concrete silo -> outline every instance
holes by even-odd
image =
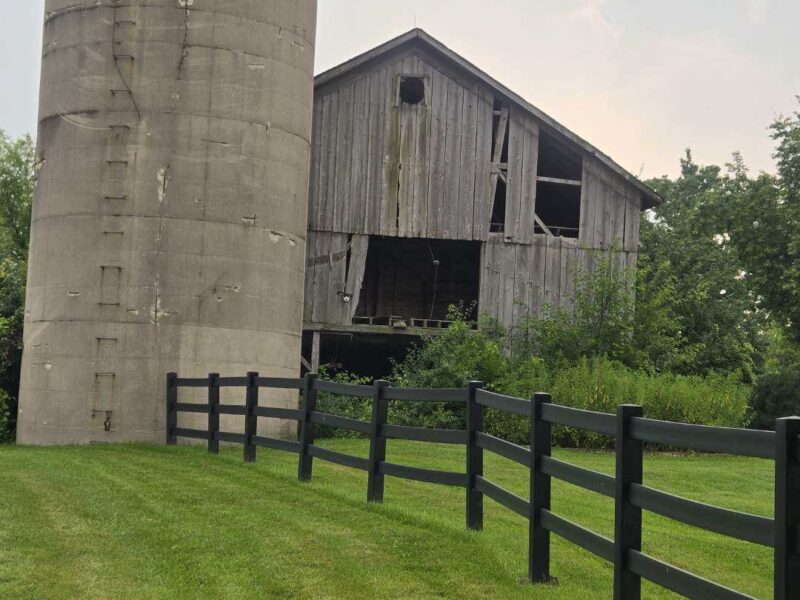
[[[165,440],[164,375],[173,370],[184,376],[206,375],[210,370],[237,376],[254,369],[271,376],[297,376],[299,366],[317,0],[46,0],[37,173],[28,279],[18,441],[36,444]],[[290,404],[294,398],[285,395],[274,402]]]

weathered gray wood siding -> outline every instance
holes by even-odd
[[[583,169],[579,241],[581,246],[585,248],[607,249],[616,244],[619,248],[631,253],[638,249],[641,206],[641,193],[600,163],[595,159],[588,157],[583,160]]]
[[[321,323],[335,325],[351,324],[358,303],[364,274],[369,241],[368,235],[308,231],[305,285],[304,322]],[[351,298],[349,304],[343,301],[343,294],[349,294]]]
[[[527,316],[541,313],[545,306],[556,309],[572,307],[574,299],[576,273],[580,270],[591,273],[598,256],[607,255],[611,250],[594,250],[581,247],[579,240],[535,234],[532,244],[515,243],[495,236],[482,246],[481,261],[481,281],[479,301],[479,312],[495,319],[508,329]],[[636,268],[637,255],[635,251],[614,250],[613,254],[622,269]]]
[[[309,227],[317,231],[447,239],[486,239],[491,208],[489,189],[493,96],[483,86],[457,79],[418,55],[400,56],[359,76],[347,79],[318,91],[314,105],[313,150],[310,189]],[[398,87],[400,75],[412,75],[425,78],[426,100],[423,104],[411,105],[399,103]]]
[[[578,267],[591,271],[596,253],[616,249],[618,261],[629,267],[636,266],[642,193],[592,155],[583,155],[579,238],[552,237],[535,233],[535,220],[540,124],[533,115],[513,104],[508,106],[508,151],[505,232],[489,235],[492,206],[492,146],[494,89],[465,76],[447,62],[420,50],[405,50],[317,88],[314,105],[305,322],[349,325],[357,306],[369,235],[475,240],[482,240],[479,310],[510,326],[528,313],[537,313],[545,306],[571,306],[574,294],[574,275]],[[401,74],[423,77],[426,91],[424,104],[412,105],[400,103],[398,85]],[[340,300],[345,291],[353,297],[348,305]]]
[[[506,199],[505,237],[519,243],[533,243],[535,224],[534,217],[536,201],[538,150],[539,150],[539,127],[535,120],[529,113],[512,107],[509,116],[509,144]]]

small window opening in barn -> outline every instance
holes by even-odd
[[[539,181],[537,185],[536,206],[536,214],[546,227],[548,231],[544,230],[538,222],[536,226],[536,233],[549,233],[558,237],[564,237],[577,238],[579,233],[581,194],[580,186],[568,185]]]
[[[538,218],[535,231],[539,233],[546,233],[556,236],[577,238],[579,233],[582,175],[582,156],[552,135],[544,131],[540,134],[537,173],[536,214]]]
[[[370,237],[364,277],[354,320],[356,324],[391,325],[397,328],[415,327],[439,328],[448,326],[448,308],[452,305],[459,305],[465,308],[469,318],[476,319],[479,285],[480,259],[480,242],[469,241],[386,237]]]
[[[582,178],[582,159],[581,155],[567,147],[565,143],[558,140],[552,135],[542,131],[539,140],[539,146],[537,176],[565,180],[579,183]]]
[[[424,78],[413,76],[400,76],[399,95],[401,103],[411,105],[417,105],[425,102],[425,83]]]

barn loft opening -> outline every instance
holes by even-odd
[[[536,213],[537,217],[536,232],[557,236],[577,238],[579,233],[583,161],[580,154],[572,150],[554,136],[544,131],[540,133],[537,172]]]
[[[406,327],[440,327],[446,324],[449,305],[461,305],[467,309],[469,318],[476,318],[479,289],[480,242],[471,241],[384,237],[371,237],[367,256],[365,272],[354,322],[364,324],[391,325],[400,329]]]
[[[582,156],[545,131],[541,131],[539,142],[537,176],[581,182],[582,174]]]
[[[412,76],[400,76],[399,95],[401,103],[411,105],[415,105],[424,103],[425,97],[425,85],[424,78]]]

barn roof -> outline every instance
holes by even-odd
[[[622,167],[607,155],[526,100],[450,49],[420,28],[416,28],[320,74],[315,77],[315,88],[323,86],[358,69],[365,67],[389,53],[411,46],[420,45],[463,70],[494,90],[497,94],[531,114],[541,122],[594,157],[637,189],[643,194],[643,209],[650,208],[663,202],[662,198],[652,189]]]

